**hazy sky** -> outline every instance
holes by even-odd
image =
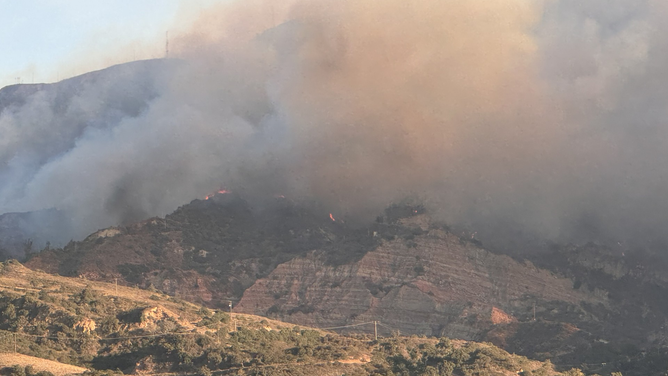
[[[222,2],[218,0],[45,0],[0,0],[0,87],[16,83],[19,76],[23,83],[40,82],[51,82],[81,73],[88,69],[103,68],[106,64],[121,62],[114,59],[126,60],[156,57],[164,55],[164,34],[179,16],[185,13],[194,14],[210,3]],[[80,68],[72,66],[71,60],[96,54],[104,58]],[[118,56],[116,49],[121,46],[126,46],[123,56]],[[111,52],[105,57],[105,48]]]

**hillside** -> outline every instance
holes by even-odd
[[[9,355],[14,349],[13,339],[0,344],[2,364],[23,365],[34,364],[34,370],[46,369],[56,374],[64,374],[46,362],[27,358],[33,356],[112,373],[116,370],[134,374],[173,372],[182,373],[241,375],[388,375],[392,374],[473,375],[557,375],[551,365],[512,355],[490,344],[436,338],[391,336],[372,340],[369,334],[345,336],[317,329],[304,328],[252,315],[214,311],[154,292],[103,283],[56,276],[30,270],[11,260],[0,266],[0,310],[2,317],[0,328],[10,339],[16,338],[16,349],[21,355]]]
[[[563,366],[587,363],[615,365],[633,364],[649,354],[665,352],[667,310],[658,302],[643,303],[645,282],[627,278],[623,280],[629,293],[619,294],[605,277],[580,279],[567,267],[550,270],[538,267],[529,262],[487,252],[476,239],[451,233],[447,227],[432,221],[420,206],[400,205],[391,207],[369,227],[353,227],[330,219],[328,213],[298,206],[284,198],[278,198],[257,208],[237,195],[219,194],[208,200],[196,200],[164,218],[154,218],[133,225],[100,230],[81,242],[72,242],[63,248],[44,251],[27,262],[30,268],[93,280],[157,290],[173,297],[203,304],[211,308],[226,309],[230,300],[234,302],[234,312],[266,316],[295,324],[322,327],[346,326],[377,320],[402,333],[492,342],[511,352],[552,361]],[[653,295],[668,290],[655,284]],[[390,335],[390,330],[382,327],[381,334]]]
[[[18,366],[18,369],[23,368],[25,372],[26,367],[34,372],[49,372],[56,376],[61,376],[75,374],[81,374],[89,370],[88,369],[45,359],[25,355],[17,353],[0,353],[0,369],[5,368],[13,368]]]
[[[328,250],[328,261],[339,264],[348,259],[360,258],[369,250],[373,249],[380,240],[367,235],[367,229],[350,229],[332,221],[326,213],[318,215],[293,205],[289,200],[278,198],[257,209],[239,196],[224,193],[209,200],[196,200],[164,218],[154,218],[128,226],[110,228],[93,233],[81,242],[71,242],[61,249],[53,249],[42,253],[27,262],[29,267],[67,276],[81,276],[93,280],[113,281],[119,278],[124,284],[146,288],[152,286],[168,294],[216,307],[226,307],[228,299],[238,300],[244,291],[259,277],[265,276],[280,264],[316,249]]]

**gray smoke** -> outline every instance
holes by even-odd
[[[188,201],[224,187],[255,198],[281,194],[299,202],[316,202],[334,216],[365,221],[375,217],[386,205],[410,197],[422,201],[441,220],[486,232],[490,237],[521,232],[543,239],[566,241],[603,240],[638,244],[664,240],[663,225],[668,219],[666,104],[668,82],[668,9],[662,2],[634,0],[469,1],[331,0],[276,2],[257,0],[227,3],[207,11],[191,26],[186,25],[172,45],[179,59],[137,63],[73,85],[71,91],[39,89],[22,103],[2,109],[0,120],[0,212],[57,208],[71,213],[78,237],[102,227],[168,213]]]

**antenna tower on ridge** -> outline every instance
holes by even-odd
[[[169,53],[169,42],[168,31],[166,31],[166,36],[165,53],[165,57],[167,60]]]

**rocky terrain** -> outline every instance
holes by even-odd
[[[332,220],[327,213],[318,213],[316,209],[301,207],[284,198],[275,198],[256,207],[238,195],[227,193],[187,204],[165,218],[152,218],[137,224],[100,230],[80,242],[71,242],[63,248],[46,250],[27,261],[27,267],[84,279],[110,282],[154,290],[216,308],[227,308],[231,300],[235,312],[251,313],[297,324],[318,327],[338,327],[379,320],[381,334],[401,333],[488,341],[516,353],[551,360],[557,365],[582,364],[634,364],[665,347],[667,311],[658,297],[667,291],[658,278],[636,279],[628,260],[619,264],[602,256],[611,254],[600,249],[601,255],[583,261],[587,251],[574,247],[557,248],[542,260],[554,266],[551,270],[531,262],[488,252],[477,240],[452,233],[446,226],[433,222],[421,206],[393,205],[370,226],[356,227]],[[343,332],[357,328],[341,328]]]
[[[366,321],[380,318],[405,332],[429,335],[445,335],[469,339],[478,338],[494,325],[532,319],[533,307],[536,302],[538,316],[544,316],[546,303],[557,302],[573,306],[583,303],[605,307],[608,303],[605,294],[574,289],[571,280],[537,268],[529,262],[520,263],[506,256],[494,255],[470,242],[441,229],[431,227],[425,214],[399,222],[422,233],[407,239],[386,240],[357,262],[339,266],[327,265],[322,253],[316,251],[280,265],[266,277],[259,280],[244,293],[237,309],[263,315],[276,315],[284,319],[320,326],[329,326],[361,320]]]

